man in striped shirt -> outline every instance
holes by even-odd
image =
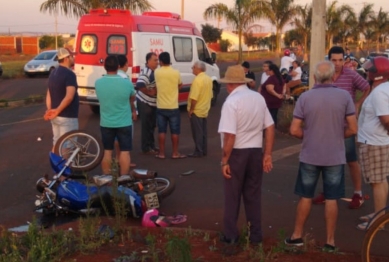
[[[158,151],[155,146],[154,132],[156,125],[156,98],[157,92],[156,88],[154,75],[154,71],[158,66],[158,57],[156,53],[151,52],[146,55],[146,65],[137,81],[136,86],[137,109],[140,115],[141,125],[141,148],[143,153],[157,155]]]
[[[335,73],[333,79],[333,85],[337,86],[337,87],[347,91],[351,96],[355,104],[356,116],[358,117],[359,110],[363,102],[370,92],[370,84],[355,71],[349,68],[343,67],[345,53],[343,48],[339,46],[334,46],[329,50],[328,59],[335,65]],[[362,205],[364,201],[362,195],[362,185],[361,170],[357,160],[357,153],[355,136],[353,136],[345,139],[346,155],[346,159],[354,187],[354,194],[348,208],[357,209]],[[313,200],[313,203],[318,204],[324,203],[325,199],[323,194],[321,194]],[[357,101],[356,96],[357,89],[363,94],[361,96]]]

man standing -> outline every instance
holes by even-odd
[[[360,161],[365,182],[370,184],[373,190],[374,202],[374,212],[368,215],[362,216],[360,219],[365,222],[358,225],[358,229],[366,230],[370,219],[379,211],[386,207],[388,195],[388,183],[387,178],[389,174],[389,89],[389,60],[385,57],[374,57],[363,64],[363,68],[368,72],[368,77],[372,84],[372,91],[365,101],[362,106],[361,114],[358,121],[359,130],[358,135]],[[377,218],[385,213],[382,212],[377,215]]]
[[[119,63],[117,57],[113,55],[109,55],[105,60],[104,67],[107,72],[107,74],[95,82],[96,94],[100,104],[100,124],[102,139],[104,150],[104,156],[102,162],[102,168],[103,174],[111,174],[112,151],[114,146],[115,137],[118,140],[120,151],[119,157],[120,175],[125,175],[129,172],[131,160],[130,156],[130,152],[132,149],[132,112],[130,104],[130,97],[135,95],[135,91],[132,83],[117,74]]]
[[[354,101],[357,118],[359,110],[363,102],[368,95],[370,90],[370,86],[366,80],[360,76],[357,72],[343,66],[344,62],[344,51],[342,47],[334,46],[329,50],[328,59],[335,65],[335,73],[333,77],[333,84],[349,93]],[[349,209],[358,209],[364,202],[362,195],[362,180],[360,167],[357,160],[356,140],[356,136],[351,136],[345,139],[346,153],[346,159],[354,187],[354,193],[351,201],[349,204]],[[324,195],[321,194],[313,200],[313,204],[323,204],[325,201]],[[363,93],[361,97],[357,102],[356,97],[356,91],[358,90]]]
[[[137,81],[136,86],[137,94],[136,92],[137,104],[137,108],[140,115],[141,125],[141,149],[144,154],[149,154],[154,155],[158,154],[158,150],[155,146],[154,132],[156,125],[156,96],[157,92],[156,88],[154,75],[154,71],[158,66],[158,57],[155,53],[151,52],[146,55],[146,66],[143,70]]]
[[[228,243],[237,243],[239,236],[237,224],[240,204],[242,196],[245,207],[247,221],[250,222],[250,242],[255,243],[262,243],[261,215],[261,193],[262,177],[263,171],[268,172],[272,169],[272,161],[271,154],[274,141],[274,124],[271,116],[266,106],[265,100],[259,93],[250,91],[245,84],[251,80],[244,77],[245,73],[240,65],[228,67],[224,78],[219,81],[226,84],[229,95],[223,105],[219,125],[218,131],[221,135],[222,149],[221,170],[224,177],[224,235],[221,240]],[[262,153],[263,135],[265,129],[265,148]]]
[[[255,75],[254,73],[250,71],[250,63],[246,61],[245,60],[242,64],[242,66],[244,69],[245,73],[245,77],[252,80],[253,81],[248,82],[247,85],[250,89],[254,89],[255,87]]]
[[[53,148],[59,137],[67,132],[78,129],[78,122],[79,100],[77,89],[78,87],[75,73],[70,69],[74,62],[73,53],[64,48],[59,48],[57,54],[59,65],[60,66],[50,74],[48,82],[48,88],[46,98],[46,104],[47,110],[44,116],[44,120],[51,120],[53,135]]]
[[[155,157],[161,159],[165,159],[165,140],[168,124],[169,124],[171,136],[173,153],[172,151],[172,159],[179,159],[186,158],[186,155],[183,155],[178,152],[179,137],[180,131],[180,114],[178,102],[178,93],[182,86],[181,76],[179,71],[172,68],[171,64],[170,55],[168,52],[162,52],[159,56],[160,68],[155,70],[155,78],[158,96],[157,97],[157,118],[159,145],[160,151]]]
[[[192,73],[196,76],[193,81],[191,86],[190,91],[188,98],[188,103],[187,107],[189,119],[191,124],[192,134],[195,145],[194,153],[188,156],[192,157],[201,157],[207,155],[207,118],[210,107],[211,100],[213,96],[212,87],[212,79],[205,73],[206,69],[205,63],[200,61],[196,61],[192,67]]]
[[[294,231],[290,238],[285,239],[285,245],[303,246],[303,227],[309,215],[317,182],[321,172],[323,177],[325,204],[325,214],[327,238],[323,251],[331,252],[335,251],[335,231],[338,211],[337,200],[343,197],[345,192],[344,177],[344,164],[346,163],[344,137],[349,137],[357,133],[357,124],[355,114],[355,107],[350,95],[345,91],[333,86],[332,81],[335,69],[332,63],[328,61],[317,63],[314,71],[315,85],[312,90],[302,94],[296,104],[290,129],[292,135],[303,140],[300,155],[300,164],[295,186],[295,193],[301,197],[298,203]],[[345,118],[348,125],[344,127]]]

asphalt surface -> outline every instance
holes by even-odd
[[[22,225],[32,220],[34,203],[36,194],[35,185],[36,180],[46,173],[52,175],[48,159],[52,136],[50,123],[43,121],[42,116],[46,107],[41,104],[16,108],[0,109],[0,224],[10,227]],[[203,158],[169,159],[162,160],[141,154],[139,139],[140,135],[140,124],[135,122],[134,149],[131,154],[134,162],[141,168],[156,170],[161,175],[176,180],[176,190],[161,203],[161,211],[167,214],[178,212],[188,215],[188,222],[178,226],[222,231],[223,195],[222,176],[220,172],[220,139],[217,129],[222,104],[227,94],[223,87],[216,105],[211,109],[209,117],[208,156]],[[263,229],[265,237],[277,237],[282,230],[286,232],[286,236],[292,233],[298,197],[293,194],[294,184],[298,168],[298,156],[300,141],[287,135],[277,132],[274,150],[274,169],[268,174],[264,174],[262,194]],[[367,200],[361,209],[353,210],[347,209],[347,201],[339,200],[339,216],[335,243],[344,251],[359,252],[364,234],[356,229],[359,217],[373,211],[373,200]],[[45,78],[0,81],[0,94],[11,93],[18,89],[27,92],[45,92]],[[322,244],[325,240],[324,206],[313,206],[304,231]],[[99,116],[93,114],[87,106],[80,106],[80,128],[99,137]],[[182,129],[179,148],[181,153],[190,154],[194,148],[189,123],[185,109],[181,109]],[[353,190],[350,178],[346,168],[346,196],[351,197]],[[239,224],[242,229],[245,225],[244,209],[242,204]],[[166,156],[171,155],[171,144],[168,138],[166,144]],[[368,185],[363,185],[364,194],[372,195]],[[389,255],[385,244],[378,254]],[[99,174],[101,170],[98,166],[91,174]],[[186,176],[181,174],[193,169],[193,174]],[[317,191],[321,190],[323,184],[319,183]],[[134,225],[138,225],[141,221],[133,220]]]

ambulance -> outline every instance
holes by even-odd
[[[80,103],[89,105],[94,113],[99,113],[99,103],[95,91],[95,81],[106,73],[104,67],[104,60],[109,55],[126,55],[129,62],[128,74],[135,86],[136,81],[145,65],[145,57],[148,52],[154,52],[158,54],[165,51],[170,53],[173,68],[180,70],[183,86],[179,93],[179,105],[186,105],[191,84],[194,78],[191,67],[196,60],[204,61],[206,65],[206,72],[213,80],[213,96],[212,104],[215,104],[220,88],[218,81],[220,77],[219,69],[215,62],[216,57],[215,53],[210,54],[205,42],[199,31],[192,22],[181,20],[178,14],[167,12],[145,12],[141,15],[132,15],[129,10],[107,9],[95,9],[82,16],[78,25],[75,43],[75,60],[74,71],[77,78]]]

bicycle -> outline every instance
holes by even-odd
[[[388,210],[389,210],[389,205],[387,207],[381,210],[374,215],[368,224],[366,233],[362,245],[362,252],[361,254],[362,258],[362,262],[368,262],[372,261],[371,259],[372,253],[376,253],[376,249],[388,250],[389,224],[389,213],[385,213],[385,214],[376,219],[377,215]]]

